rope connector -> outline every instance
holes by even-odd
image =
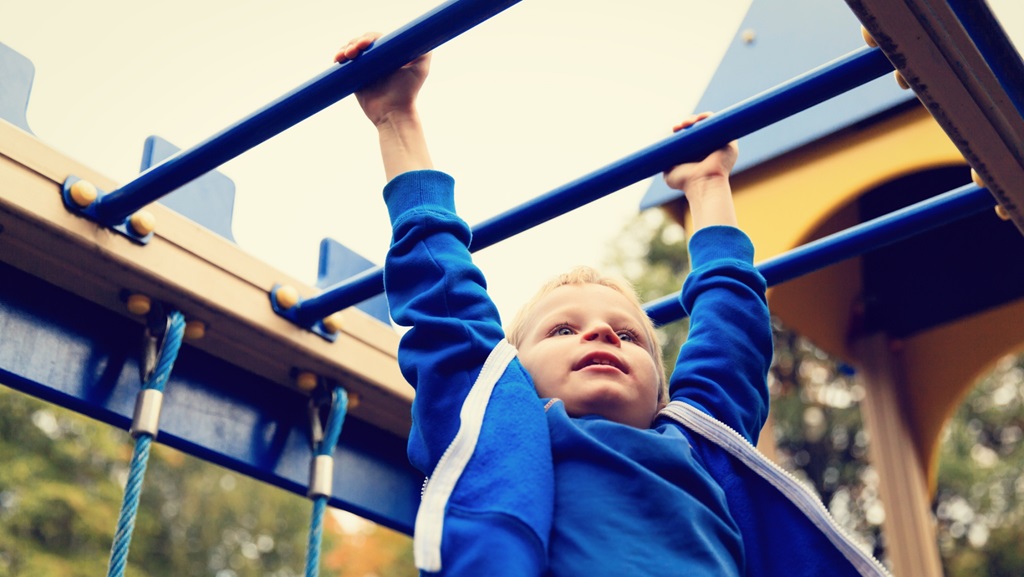
[[[153,304],[146,319],[146,328],[143,338],[143,345],[142,362],[140,366],[140,376],[143,383],[149,382],[156,370],[159,361],[164,340],[169,332],[171,324],[171,317],[164,314],[161,305]]]
[[[325,497],[329,497],[332,493],[334,461],[332,455],[316,455],[311,462],[309,487],[307,494],[308,498]]]
[[[128,432],[134,439],[143,434],[147,434],[154,439],[159,429],[159,421],[163,398],[163,393],[155,389],[142,389],[137,396],[132,424]]]
[[[309,405],[310,435],[311,443],[314,450],[323,442],[325,434],[325,420],[329,418],[329,413],[332,402],[332,395],[325,387],[321,386],[320,379],[316,378],[317,382],[310,395]]]
[[[144,387],[137,394],[132,423],[129,429],[130,435],[135,438],[145,435],[155,439],[158,433],[160,416],[163,400],[163,388],[173,363],[177,356],[184,326],[184,319],[180,313],[165,314],[164,308],[158,303],[154,303],[146,317],[146,329],[144,333],[142,357],[139,368]],[[165,346],[174,350],[165,351]]]
[[[315,500],[321,498],[329,498],[332,493],[334,469],[333,455],[337,446],[348,405],[348,396],[346,391],[339,387],[328,386],[321,380],[320,385],[312,392],[309,402],[312,447],[314,455],[310,465],[310,476],[307,496]]]

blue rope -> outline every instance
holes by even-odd
[[[108,569],[107,577],[123,577],[140,496],[153,438],[149,433],[140,433],[136,441],[127,482],[118,521]],[[156,370],[142,388],[163,391],[180,348],[184,331],[184,318],[178,310],[170,314],[170,323],[164,339]]]
[[[331,408],[322,440],[314,445],[315,456],[332,456],[334,452],[338,442],[347,410],[348,398],[347,392],[343,389],[339,388],[333,390]],[[328,497],[324,495],[318,495],[313,498],[313,510],[307,552],[306,577],[318,577],[320,552],[322,543],[323,523]]]

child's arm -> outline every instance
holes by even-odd
[[[692,404],[754,441],[766,417],[768,403],[766,377],[772,354],[770,319],[765,298],[765,281],[753,265],[753,245],[738,228],[729,179],[739,151],[733,141],[698,162],[681,164],[664,173],[668,185],[685,191],[694,224],[689,246],[692,270],[684,285],[681,297],[684,308],[690,315],[690,329],[686,344],[682,347],[670,385],[671,398]],[[710,116],[704,113],[692,116],[675,127],[678,132]]]
[[[416,97],[428,71],[429,55],[421,57],[381,81],[355,94],[366,115],[377,126],[388,184],[383,192],[392,226],[392,242],[384,265],[384,281],[391,315],[398,324],[412,327],[402,337],[397,357],[403,376],[415,388],[408,448],[410,462],[428,476],[416,520],[414,552],[417,567],[431,574],[450,576],[528,577],[545,573],[554,494],[551,448],[544,410],[528,375],[515,358],[515,349],[505,341],[498,313],[487,293],[484,277],[469,255],[470,228],[455,212],[454,179],[432,168],[416,106]],[[378,37],[370,33],[351,42],[335,57],[340,63],[356,57]]]
[[[419,57],[386,78],[357,92],[356,97],[365,114],[378,130],[379,141],[386,177],[388,182],[402,173],[433,168],[422,126],[416,106],[416,98],[429,72],[430,53]],[[355,59],[380,37],[380,33],[366,33],[345,45],[335,56],[335,62],[342,63]]]

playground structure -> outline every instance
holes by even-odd
[[[330,504],[410,533],[423,479],[406,464],[404,446],[411,396],[394,359],[398,339],[389,326],[352,307],[382,290],[380,271],[372,268],[350,279],[329,265],[319,292],[241,252],[223,237],[151,202],[184,185],[198,184],[210,170],[349,94],[358,88],[515,3],[460,1],[448,3],[389,36],[357,62],[332,69],[232,127],[187,150],[121,187],[34,139],[16,113],[0,124],[0,244],[2,251],[0,382],[120,427],[128,428],[137,391],[142,318],[127,311],[129,301],[179,309],[191,323],[193,339],[184,347],[167,386],[172,393],[160,419],[160,442],[304,495],[311,461],[309,405],[312,391],[340,385],[359,398],[339,441]],[[990,219],[996,203],[1024,231],[1020,58],[1001,44],[997,23],[955,2],[849,2],[880,48],[860,47],[847,56],[734,106],[719,102],[719,115],[684,135],[667,139],[475,227],[473,250],[479,250],[733,139],[750,134],[891,72],[893,62],[938,123],[912,104],[874,124],[873,138],[841,131],[736,174],[740,213],[756,215],[766,203],[780,203],[796,178],[837,189],[814,204],[803,198],[785,202],[802,207],[790,228],[743,217],[761,256],[775,257],[761,266],[772,285],[772,309],[800,331],[858,367],[867,384],[894,381],[893,347],[877,317],[858,354],[847,345],[848,314],[861,280],[849,281],[860,265],[852,259],[797,280],[802,275],[930,227],[976,213]],[[950,318],[927,321],[938,329],[915,336],[920,323],[897,334],[907,355],[957,361],[952,367],[922,362],[932,373],[905,378],[907,383],[949,383],[924,390],[898,386],[869,387],[875,457],[899,504],[911,503],[915,521],[889,538],[897,574],[935,574],[932,559],[899,559],[900,551],[916,551],[927,530],[927,481],[940,427],[974,375],[997,355],[1024,340],[1009,319],[1020,318],[1018,294],[964,313],[971,339],[991,342],[973,355],[940,354],[921,340],[955,346],[939,338]],[[907,163],[928,167],[965,164],[978,171],[988,190],[972,187],[926,201],[912,210],[841,233],[866,219],[845,209],[853,197],[896,177]],[[866,149],[872,158],[852,156],[841,164],[877,167],[878,173],[836,176],[834,159]],[[680,318],[672,295],[648,307],[659,323]],[[100,198],[81,209],[71,190],[77,180],[93,183]],[[878,146],[894,133],[921,130],[913,161],[898,140]],[[154,232],[129,220],[146,206],[159,223]],[[904,165],[884,166],[898,148]],[[834,232],[839,236],[790,251]],[[816,304],[814,315],[801,314],[809,301]],[[287,287],[295,287],[298,297],[287,303]],[[684,219],[678,203],[668,207]]]
[[[916,87],[916,98],[890,77],[862,87],[818,109],[780,123],[741,142],[745,159],[732,178],[738,211],[773,287],[768,297],[773,315],[852,367],[866,392],[862,410],[871,440],[870,455],[881,482],[880,491],[886,507],[885,537],[896,574],[941,575],[930,512],[942,429],[972,386],[1000,357],[1020,349],[1024,336],[1019,320],[1024,314],[1024,276],[1011,261],[1024,250],[1019,217],[1009,223],[1005,209],[1021,200],[1018,180],[1003,180],[1011,186],[995,212],[983,202],[962,205],[949,213],[957,219],[942,225],[930,218],[911,225],[916,209],[971,195],[970,167],[985,166],[1008,175],[1020,167],[1021,92],[1011,79],[1020,73],[1020,60],[982,7],[908,2],[907,6],[851,2],[851,6],[893,61],[902,63],[898,71]],[[769,38],[761,47],[734,43],[698,108],[716,110],[750,89],[750,82],[772,83],[771,75],[787,74],[810,49],[847,49],[860,40],[842,34],[855,21],[844,7],[818,3],[804,7],[807,17],[822,24],[812,40],[799,24],[774,12],[770,2],[754,3],[741,28]],[[807,250],[829,237],[901,214],[913,236],[781,284],[770,278],[778,254]],[[649,190],[644,206],[662,206],[681,222],[686,222],[686,206],[658,182]],[[972,50],[1003,55],[1003,61],[980,63]],[[777,219],[757,218],[766,214],[786,215],[784,227]],[[992,84],[1004,81],[1004,93]]]

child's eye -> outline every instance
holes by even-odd
[[[616,333],[618,337],[621,341],[634,343],[639,341],[637,334],[632,330],[627,329],[625,330],[621,330]]]
[[[575,334],[575,332],[570,326],[565,324],[562,324],[555,327],[549,332],[549,336],[569,336]]]

